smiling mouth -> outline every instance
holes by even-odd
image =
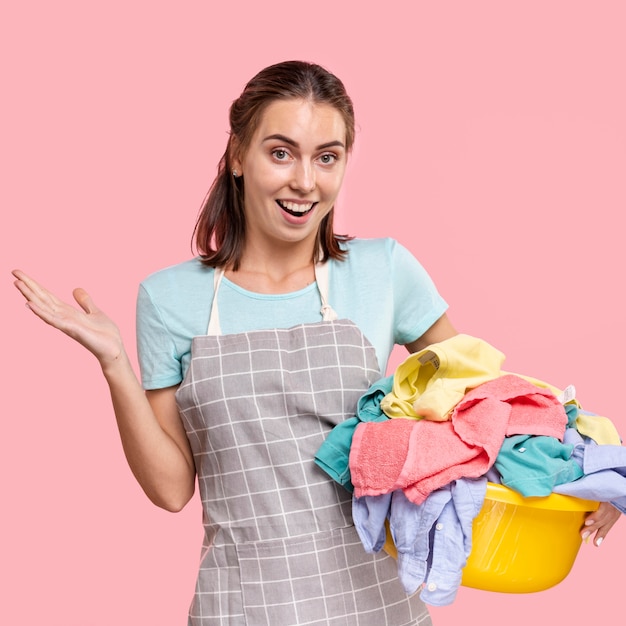
[[[286,212],[293,216],[299,217],[307,214],[316,206],[317,202],[300,204],[286,201],[276,200],[281,209]]]

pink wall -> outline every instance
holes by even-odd
[[[149,272],[187,258],[196,213],[226,142],[226,109],[250,76],[267,64],[294,57],[317,61],[342,77],[355,101],[360,132],[339,209],[341,229],[360,236],[393,235],[416,253],[451,305],[450,316],[459,330],[485,338],[507,354],[507,369],[531,374],[560,386],[575,383],[584,406],[608,416],[626,433],[620,364],[626,345],[623,327],[625,249],[622,224],[626,203],[626,70],[625,5],[621,2],[384,2],[374,11],[361,2],[271,3],[156,2],[111,0],[104,2],[23,0],[3,6],[0,28],[2,71],[1,195],[5,225],[1,230],[3,379],[5,404],[0,456],[3,502],[1,547],[4,582],[0,618],[2,624],[84,626],[183,624],[194,581],[200,545],[200,509],[196,500],[177,516],[157,509],[144,498],[125,464],[105,387],[93,358],[28,314],[11,284],[9,270],[19,266],[68,299],[74,286],[83,285],[117,322],[134,355],[134,300],[138,282]],[[453,607],[432,610],[436,626],[550,624],[554,615],[560,623],[579,624],[622,612],[626,522],[622,521],[600,549],[584,545],[570,577],[553,590],[531,595],[503,595],[462,589]]]

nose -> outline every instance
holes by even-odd
[[[300,191],[304,193],[308,193],[314,190],[316,185],[315,172],[313,165],[311,163],[304,161],[299,161],[295,164],[291,185],[292,189]]]

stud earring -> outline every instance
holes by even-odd
[[[238,177],[238,171],[235,169],[233,169],[232,172],[233,177],[236,178]]]

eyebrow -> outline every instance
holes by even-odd
[[[263,141],[264,142],[271,140],[278,140],[288,144],[296,148],[300,147],[298,143],[292,139],[284,135],[280,134],[273,134],[264,138]],[[346,148],[343,142],[336,140],[329,142],[317,146],[315,150],[319,150],[326,149],[332,147],[339,147]]]

